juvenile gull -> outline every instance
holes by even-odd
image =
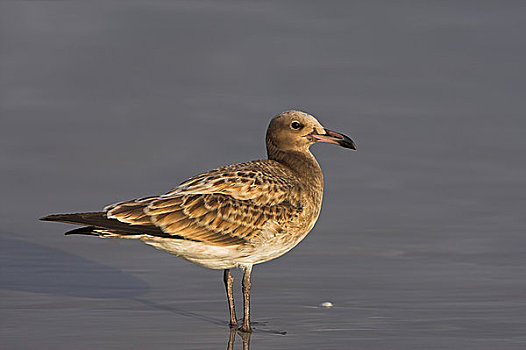
[[[250,318],[250,281],[252,266],[280,257],[298,244],[312,229],[320,213],[323,193],[323,176],[319,165],[308,147],[317,142],[327,142],[356,150],[354,142],[345,135],[326,129],[312,116],[304,112],[292,110],[281,113],[272,119],[267,130],[266,141],[268,159],[225,166],[193,177],[166,194],[117,203],[106,207],[100,212],[48,215],[40,220],[87,225],[65,233],[93,235],[105,238],[117,238],[136,239],[196,264],[213,269],[223,269],[230,316],[230,327],[238,327],[232,290],[234,280],[229,269],[240,268],[244,270],[242,289],[244,301],[243,323],[239,330],[251,333]]]

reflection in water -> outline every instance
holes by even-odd
[[[232,350],[234,349],[234,345],[236,333],[239,334],[239,335],[243,342],[243,350],[247,350],[250,349],[250,345],[251,333],[241,332],[239,331],[235,328],[231,328],[229,334],[229,339],[227,345],[227,350]]]
[[[225,320],[221,320],[202,315],[197,313],[176,308],[172,306],[162,305],[146,300],[142,299],[134,298],[134,300],[150,307],[165,311],[169,311],[175,313],[179,315],[193,318],[201,320],[218,325],[224,326],[229,323]],[[228,335],[227,350],[233,350],[236,336],[236,332],[242,340],[243,344],[243,350],[248,350],[250,346],[251,333],[242,332],[235,328],[230,328]],[[284,334],[287,332],[276,332],[276,334]],[[262,330],[253,330],[257,332]],[[270,332],[268,331],[262,331],[265,332]]]
[[[201,320],[217,325],[224,326],[228,324],[228,321],[207,316],[190,311],[185,310],[171,306],[158,304],[154,302],[145,299],[133,298],[135,301],[156,309],[164,311],[169,311],[179,315]],[[243,342],[243,350],[247,350],[250,349],[250,342],[252,333],[241,332],[236,328],[230,328],[228,333],[227,350],[233,350],[236,336],[237,333]],[[253,332],[258,333],[268,333],[278,335],[284,335],[288,332],[269,329],[263,329],[260,327],[253,325],[263,325],[265,323],[251,322]]]

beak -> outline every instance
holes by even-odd
[[[355,150],[356,150],[356,145],[353,140],[346,136],[341,134],[324,128],[325,134],[312,133],[311,136],[319,142],[324,142],[336,144],[345,148],[349,148]]]

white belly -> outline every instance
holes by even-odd
[[[227,269],[262,263],[276,258],[288,252],[293,248],[306,236],[308,232],[292,240],[279,240],[262,242],[257,244],[251,245],[222,246],[187,240],[171,239],[147,236],[141,238],[140,240],[156,248],[167,252],[183,259],[208,268],[215,269]]]

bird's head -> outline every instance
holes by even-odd
[[[350,138],[340,133],[325,128],[311,115],[301,111],[291,110],[282,113],[274,117],[271,121],[267,130],[266,140],[267,142],[267,148],[274,147],[282,151],[306,151],[313,143],[320,142],[332,143],[347,148],[356,150],[356,145]]]

